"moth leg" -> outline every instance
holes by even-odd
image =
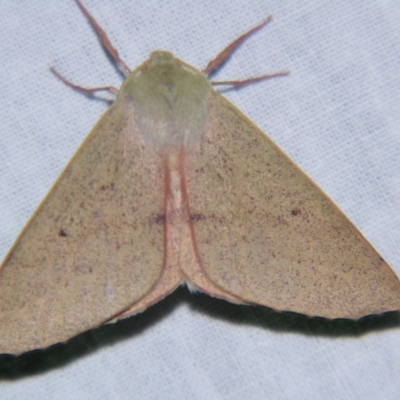
[[[67,86],[88,96],[89,97],[93,97],[93,96],[96,92],[105,91],[109,92],[110,93],[116,97],[118,93],[118,89],[112,86],[101,87],[93,88],[86,88],[75,84],[69,81],[60,74],[52,67],[51,66],[50,70],[53,74]]]

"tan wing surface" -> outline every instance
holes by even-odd
[[[201,267],[212,283],[248,303],[255,303],[279,310],[286,310],[313,316],[356,319],[365,315],[400,309],[400,282],[391,269],[336,206],[282,151],[239,111],[219,94],[213,93],[209,100],[209,112],[205,135],[198,151],[185,165],[185,172],[190,214],[203,216],[193,223],[195,245]]]
[[[164,227],[162,222],[164,210],[164,168],[154,149],[142,142],[135,126],[132,107],[127,103],[123,105],[117,101],[100,120],[61,176],[24,231],[2,266],[0,272],[0,352],[19,353],[63,341],[83,331],[103,323],[126,309],[142,297],[154,286],[162,271],[164,259]]]

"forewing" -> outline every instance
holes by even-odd
[[[83,331],[99,325],[125,310],[146,294],[153,286],[162,272],[164,256],[164,234],[162,221],[164,202],[164,172],[162,164],[156,152],[142,141],[134,121],[134,112],[131,105],[115,103],[106,113],[92,131],[29,223],[5,261],[0,272],[0,352],[19,353],[66,340]]]
[[[268,138],[242,114],[219,94],[213,93],[209,100],[209,116],[205,134],[196,154],[185,161],[185,173],[190,210],[191,214],[201,216],[192,222],[196,249],[201,267],[210,281],[230,293],[241,298],[243,302],[260,304],[278,310],[286,310],[313,316],[332,318],[358,318],[365,315],[400,309],[400,282],[391,269],[343,214],[311,180]]]

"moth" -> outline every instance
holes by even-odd
[[[200,71],[165,51],[156,51],[132,72],[121,59],[104,32],[80,2],[75,0],[95,29],[102,43],[126,76],[114,103],[105,113],[89,134],[19,237],[0,267],[0,352],[17,354],[67,340],[85,330],[141,312],[185,283],[198,290],[235,303],[266,306],[278,311],[286,310],[311,316],[353,319],[400,309],[400,283],[394,272],[332,201],[253,123],[213,88],[206,76],[220,66],[238,45],[252,33],[266,24],[269,19],[240,37],[216,57],[204,70]],[[264,76],[243,81],[223,82],[237,86],[268,78]],[[66,84],[91,95],[96,91],[71,84],[55,72]],[[116,93],[114,88],[101,88]]]

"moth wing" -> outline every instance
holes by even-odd
[[[163,270],[164,254],[164,227],[162,222],[164,210],[164,168],[154,149],[142,142],[134,121],[134,112],[128,104],[120,105],[115,103],[104,115],[89,135],[32,218],[7,257],[0,270],[0,352],[18,353],[64,341],[81,332],[101,324],[121,313],[145,296],[157,282]]]
[[[400,282],[392,270],[330,199],[267,137],[237,109],[219,94],[213,93],[209,100],[209,116],[203,139],[194,156],[185,162],[185,174],[190,214],[200,216],[193,223],[193,236],[200,265],[210,284],[201,289],[211,292],[215,285],[244,302],[262,305],[281,311],[285,310],[312,316],[358,319],[362,316],[400,309]]]

